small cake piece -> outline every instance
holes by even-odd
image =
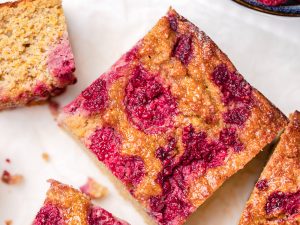
[[[268,224],[277,225],[277,224],[296,225],[300,225],[300,112],[297,111],[290,116],[290,122],[281,137],[279,142],[274,151],[270,159],[262,173],[247,203],[239,224],[242,225],[264,225]]]
[[[19,0],[19,1],[0,4],[0,102],[0,109],[22,106],[27,104],[45,100],[52,96],[60,94],[68,84],[73,84],[76,80],[73,74],[75,67],[73,55],[69,41],[65,19],[61,3],[61,0]]]
[[[261,94],[245,81],[226,56],[204,32],[171,9],[144,38],[140,41],[109,70],[82,92],[75,100],[65,107],[58,117],[58,123],[69,131],[86,146],[99,162],[105,165],[118,180],[122,182],[128,191],[146,210],[157,224],[180,225],[229,177],[243,167],[249,161],[283,129],[287,122],[287,118]]]
[[[87,195],[92,199],[100,199],[106,196],[108,192],[107,188],[103,186],[97,182],[92,178],[89,177],[87,180],[86,184],[80,187],[80,190]]]
[[[115,217],[110,213],[103,209],[99,207],[92,205],[90,198],[81,192],[69,186],[65,185],[51,179],[51,186],[47,193],[47,197],[42,208],[39,211],[32,225],[129,225],[129,224]]]
[[[1,177],[1,181],[6,184],[11,185],[17,185],[21,183],[24,179],[24,177],[22,175],[18,174],[13,175],[9,172],[6,170],[4,170]]]
[[[43,152],[42,154],[42,158],[45,162],[49,162],[50,160],[50,156],[47,152]]]

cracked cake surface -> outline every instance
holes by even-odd
[[[72,84],[77,80],[73,74],[75,67],[74,59],[70,44],[64,15],[61,3],[61,0],[19,0],[19,1],[0,4],[0,103],[0,109],[11,108],[45,100],[52,96],[62,93],[67,85]]]
[[[32,225],[129,225],[129,224],[115,217],[110,213],[102,208],[93,205],[89,197],[78,190],[54,180],[50,180],[51,186],[47,193],[47,196],[43,205],[37,214]]]
[[[226,179],[243,167],[249,161],[266,145],[271,142],[287,123],[287,118],[259,92],[249,84],[235,68],[227,57],[206,34],[171,8],[165,17],[160,19],[151,31],[113,65],[110,70],[103,74],[62,110],[58,118],[59,125],[69,131],[87,147],[92,155],[114,175],[116,181],[120,181],[133,198],[145,209],[156,224],[178,225],[184,223],[190,214],[196,210]]]
[[[240,225],[261,225],[266,224],[275,225],[279,224],[294,225],[300,224],[300,180],[299,176],[300,172],[300,112],[297,111],[290,116],[290,122],[281,136],[280,140],[275,149],[271,157],[263,171],[247,203],[240,221]]]

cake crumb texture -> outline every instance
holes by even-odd
[[[61,93],[67,85],[73,84],[76,80],[73,74],[75,67],[73,54],[70,46],[66,24],[61,3],[61,0],[19,0],[19,1],[0,4],[0,102],[0,109],[15,107],[25,105],[30,103],[43,100]]]

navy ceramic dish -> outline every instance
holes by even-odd
[[[232,0],[242,5],[252,9],[266,13],[283,16],[298,17],[300,17],[300,2],[291,0],[286,3],[286,4],[278,6],[267,6],[261,3],[256,0]]]

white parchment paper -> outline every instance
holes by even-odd
[[[161,16],[165,14],[169,6],[173,6],[177,11],[193,22],[207,33],[232,60],[235,65],[248,81],[258,89],[286,114],[300,108],[300,18],[285,18],[258,13],[242,7],[228,0],[173,0],[64,0],[63,4],[69,27],[70,36],[76,60],[78,83],[68,89],[66,93],[56,100],[63,104],[68,103],[85,87],[110,67],[113,63],[151,28]],[[145,224],[142,218],[129,202],[122,198],[112,184],[96,167],[73,140],[57,126],[46,105],[38,106],[2,112],[0,114],[0,172],[6,169],[13,173],[22,173],[26,179],[21,186],[10,186],[0,183],[0,224],[4,224],[5,219],[13,219],[13,225],[29,225],[32,221],[43,201],[48,185],[45,180],[52,178],[77,187],[83,184],[88,176],[93,177],[109,188],[110,193],[108,197],[96,203],[134,225],[141,225]],[[263,167],[267,154],[263,152],[243,170],[226,182],[220,190],[191,216],[187,224],[192,225],[230,225],[237,224],[240,214],[258,176]],[[50,162],[46,163],[41,156],[44,151],[50,154]],[[4,162],[6,158],[12,159],[10,164]]]

